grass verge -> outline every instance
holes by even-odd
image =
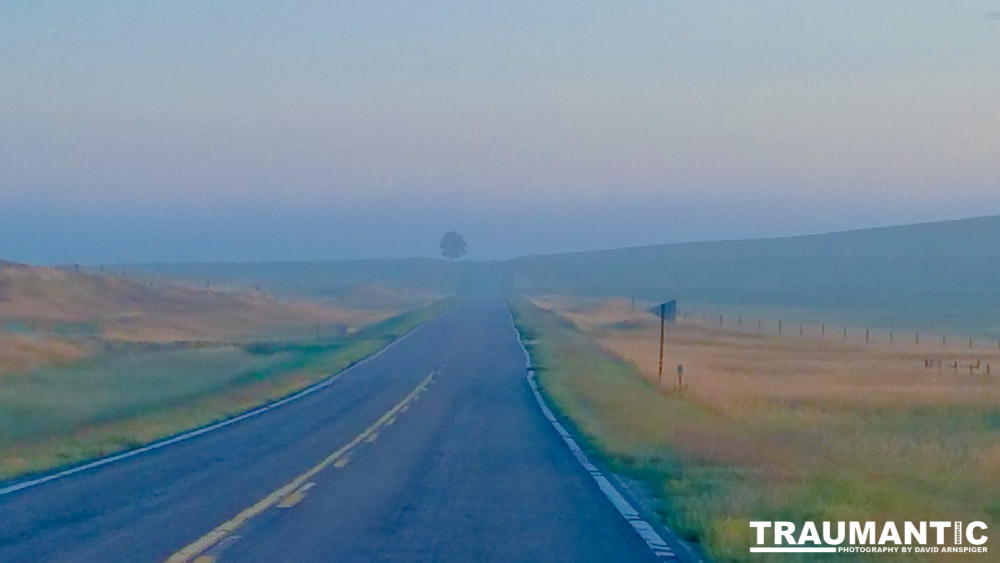
[[[512,299],[515,321],[540,371],[538,376],[544,392],[616,471],[645,480],[659,497],[663,517],[685,538],[701,542],[710,557],[720,560],[748,560],[751,538],[748,520],[820,521],[861,520],[982,520],[992,527],[1000,518],[999,428],[996,403],[990,401],[993,383],[926,375],[917,353],[915,374],[883,366],[881,356],[869,351],[811,348],[809,343],[791,344],[696,332],[675,334],[671,358],[686,355],[692,374],[690,389],[681,394],[657,389],[655,357],[658,322],[639,330],[615,316],[588,321],[589,312],[569,315],[574,321],[522,299]],[[622,359],[648,356],[653,365]],[[909,365],[912,359],[898,360],[894,355],[883,361]],[[845,374],[827,373],[845,363]],[[926,400],[932,389],[936,400]]]
[[[445,299],[373,324],[352,334],[320,340],[268,342],[264,341],[224,347],[136,349],[88,362],[5,379],[0,390],[0,480],[6,480],[109,455],[231,417],[294,392],[346,368],[382,348],[419,325],[453,306],[454,299]]]

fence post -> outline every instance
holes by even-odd
[[[894,335],[893,331],[890,331],[890,338],[889,340],[891,345],[894,341]]]
[[[778,334],[781,335],[782,333],[782,320],[779,320],[778,323]]]
[[[870,342],[870,329],[867,329],[866,327],[866,344],[869,344]]]
[[[846,325],[843,329],[843,340],[846,341],[847,339],[847,329]]]
[[[800,323],[799,328],[799,336],[802,337],[804,333],[803,324]]]
[[[825,324],[822,324],[821,327],[821,338],[824,338],[825,340]]]

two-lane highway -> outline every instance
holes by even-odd
[[[459,306],[426,324],[369,361],[337,376],[331,384],[300,398],[241,421],[160,448],[15,491],[0,492],[0,561],[204,560],[260,561],[475,560],[645,560],[654,554],[605,495],[543,415],[525,379],[523,355],[503,299],[492,280],[480,279]]]

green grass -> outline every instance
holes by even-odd
[[[512,299],[516,322],[537,367],[541,388],[553,404],[616,471],[644,480],[659,497],[662,517],[683,537],[700,542],[709,556],[718,560],[748,560],[751,541],[748,520],[919,520],[938,519],[983,520],[992,528],[1000,516],[1000,471],[995,464],[1000,428],[1000,409],[953,405],[929,407],[844,405],[814,409],[812,405],[775,403],[742,415],[731,415],[691,399],[692,395],[659,391],[630,365],[566,319],[521,299]]]
[[[666,486],[694,500],[690,508],[696,507],[700,489],[712,488],[710,481],[731,478],[722,467],[701,472],[701,478],[691,480],[691,474],[682,471],[682,461],[671,445],[668,434],[657,430],[669,421],[658,415],[664,413],[709,422],[712,416],[691,404],[669,395],[660,395],[626,363],[603,349],[569,322],[555,314],[538,308],[523,299],[514,299],[512,305],[516,324],[535,365],[542,390],[557,410],[567,416],[572,424],[614,469],[643,479],[653,485],[654,491]],[[663,514],[687,539],[702,539],[702,531],[693,510],[667,510]],[[680,501],[682,497],[674,495],[673,501]]]
[[[223,389],[254,373],[262,373],[272,366],[288,360],[291,354],[266,358],[254,356],[236,347],[221,347],[109,354],[77,365],[39,370],[23,375],[6,377],[0,387],[0,447],[41,435],[67,432],[82,425],[118,418],[132,417],[175,401],[181,401]]]
[[[259,342],[240,345],[190,347],[162,346],[133,346],[109,351],[83,363],[4,378],[0,383],[0,479],[7,479],[114,453],[235,415],[298,390],[339,371],[377,351],[406,332],[450,307],[453,300],[442,300],[379,322],[350,335],[318,340]]]

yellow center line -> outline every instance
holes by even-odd
[[[308,482],[291,494],[283,498],[276,506],[280,508],[291,508],[304,499],[307,491],[316,484],[312,482]],[[334,465],[336,467],[343,459],[337,461]]]
[[[342,457],[361,442],[377,436],[377,430],[384,425],[428,387],[435,373],[431,372],[426,378],[419,383],[413,391],[360,434],[316,465],[287,484],[277,489],[258,502],[244,510],[228,521],[220,525],[194,542],[173,554],[167,559],[168,563],[187,562],[209,549],[250,520],[294,493],[298,492],[309,480]]]
[[[305,494],[300,491],[296,491],[282,499],[276,506],[279,508],[290,508],[295,506],[299,502],[305,498]]]

